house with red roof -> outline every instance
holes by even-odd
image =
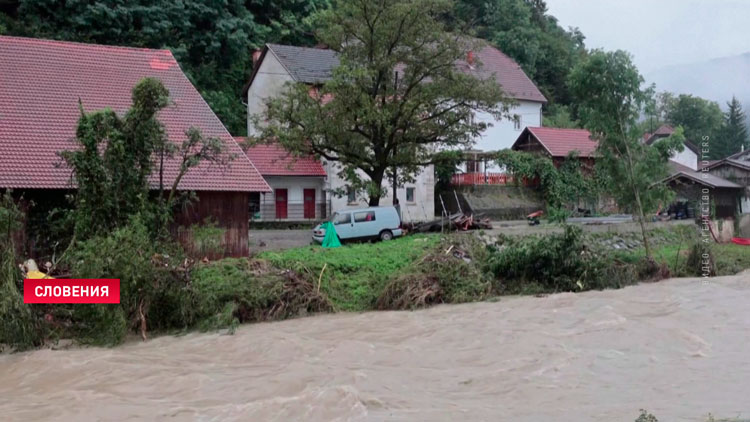
[[[204,163],[192,169],[181,179],[178,189],[195,192],[198,199],[175,217],[176,223],[185,228],[211,217],[225,230],[224,255],[248,255],[248,235],[249,201],[252,193],[269,192],[270,187],[182,71],[170,51],[88,44],[4,36],[0,36],[0,189],[11,189],[38,203],[52,197],[59,197],[76,189],[71,170],[65,166],[58,153],[75,148],[74,139],[80,113],[79,103],[87,112],[107,108],[123,114],[131,107],[131,91],[134,85],[147,76],[159,79],[170,92],[170,105],[161,111],[158,117],[164,126],[170,141],[180,145],[186,138],[186,131],[191,127],[199,128],[205,137],[216,137],[224,143],[224,153],[233,158],[226,167]],[[179,171],[180,161],[170,158],[165,165],[164,178],[166,186],[171,186]],[[181,240],[189,244],[192,235],[189,229],[175,230]],[[158,175],[152,175],[152,187],[158,188]]]
[[[313,157],[307,156],[295,156],[278,144],[259,144],[247,146],[247,138],[237,137],[237,142],[245,147],[245,153],[270,186],[273,191],[265,193],[250,193],[250,205],[253,218],[259,221],[295,221],[322,220],[328,217],[330,213],[330,207],[326,198],[325,185],[327,173],[321,162]]]
[[[590,131],[583,129],[551,128],[544,127],[526,127],[512,145],[512,150],[542,154],[549,157],[558,167],[573,152],[582,163],[584,168],[593,169],[598,142],[591,138]]]

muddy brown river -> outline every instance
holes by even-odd
[[[287,321],[242,326],[234,335],[196,333],[180,337],[165,336],[144,343],[134,342],[112,349],[47,350],[0,356],[0,421],[129,421],[142,420],[229,421],[633,421],[644,407],[663,421],[705,421],[709,412],[717,418],[750,419],[750,273],[738,276],[712,279],[708,284],[696,279],[679,279],[616,290],[535,297],[502,298],[499,302],[441,306],[422,311],[324,315]]]

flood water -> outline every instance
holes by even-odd
[[[503,299],[492,303],[441,306],[421,311],[326,315],[280,322],[241,326],[234,335],[194,334],[131,343],[112,349],[43,350],[0,357],[0,421],[73,421],[193,420],[202,421],[482,421],[633,421],[643,407],[663,421],[706,421],[706,417],[750,419],[750,273],[738,276],[713,279],[710,283],[685,279],[635,286],[620,290]]]

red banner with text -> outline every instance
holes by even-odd
[[[120,279],[53,279],[24,279],[24,303],[31,304],[77,304],[94,303],[115,304],[120,303]]]

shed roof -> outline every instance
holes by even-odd
[[[303,156],[299,157],[295,156],[280,145],[275,144],[258,144],[248,147],[245,152],[249,158],[263,176],[311,176],[324,177],[327,175],[320,161],[311,156]],[[242,144],[248,139],[237,137],[237,141]]]
[[[594,157],[598,144],[597,140],[592,139],[588,130],[582,129],[552,128],[544,127],[526,127],[515,142],[513,147],[528,134],[532,136],[547,150],[552,157],[567,157],[571,152],[576,151],[579,157]]]
[[[695,171],[688,167],[671,160],[669,162],[672,174],[663,181],[666,183],[681,179],[686,179],[711,188],[719,188],[740,189],[744,188],[742,186],[730,181],[704,171]]]
[[[144,77],[158,78],[169,91],[171,104],[160,112],[158,118],[162,122],[171,141],[180,145],[186,138],[186,131],[193,126],[199,128],[205,137],[217,137],[224,143],[225,153],[235,157],[226,168],[203,162],[184,176],[179,186],[180,190],[215,191],[269,191],[270,187],[248,159],[220,121],[184,74],[169,50],[120,47],[5,36],[0,36],[0,180],[0,188],[59,189],[71,188],[71,170],[63,165],[57,153],[75,148],[74,139],[80,114],[79,101],[86,111],[110,108],[122,116],[131,106],[131,89]],[[165,181],[170,185],[178,174],[180,162],[171,158],[165,165]],[[157,185],[157,175],[151,176],[152,187]]]

